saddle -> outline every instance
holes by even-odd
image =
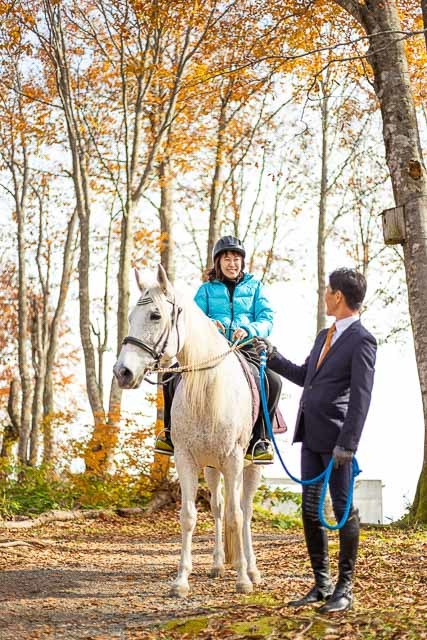
[[[260,411],[262,412],[260,391],[260,384],[261,384],[258,366],[253,362],[245,358],[243,354],[237,351],[235,352],[237,355],[250,388],[252,397],[252,426],[254,426],[258,418]],[[273,432],[275,434],[285,433],[287,430],[287,426],[279,407],[277,407],[272,424]],[[267,377],[265,376],[264,381],[266,388],[267,401],[270,393]]]

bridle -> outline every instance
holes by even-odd
[[[122,345],[131,344],[150,354],[155,362],[155,367],[148,367],[145,371],[160,374],[171,374],[171,376],[155,383],[146,378],[144,379],[151,384],[164,385],[168,383],[170,379],[180,373],[209,370],[215,368],[228,355],[241,349],[248,344],[252,343],[253,337],[240,343],[235,342],[225,351],[199,363],[193,363],[180,366],[176,364],[171,367],[165,368],[160,367],[160,361],[164,354],[171,334],[175,327],[177,334],[177,350],[175,356],[180,352],[180,337],[178,327],[178,321],[182,308],[177,305],[174,299],[165,298],[172,306],[171,321],[170,328],[163,331],[156,343],[152,346],[137,338],[132,336],[127,336],[122,340]],[[137,301],[137,306],[141,306],[152,303],[153,299],[148,296]],[[157,348],[162,344],[160,350]]]
[[[178,321],[182,308],[176,304],[175,299],[166,298],[166,301],[172,305],[171,322],[170,327],[165,327],[156,343],[152,346],[137,338],[132,336],[126,336],[122,342],[123,345],[130,344],[136,346],[150,354],[158,367],[159,363],[166,350],[172,331],[176,328],[177,338],[177,355],[180,350],[180,337],[178,327]],[[153,298],[149,297],[143,297],[137,302],[137,306],[142,306],[148,304],[153,303]],[[162,345],[160,349],[158,345]]]

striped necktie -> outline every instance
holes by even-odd
[[[323,361],[325,357],[329,351],[331,346],[333,336],[336,330],[336,324],[334,323],[329,329],[327,333],[326,340],[322,351],[317,364],[317,369]]]

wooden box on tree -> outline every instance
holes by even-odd
[[[389,245],[396,244],[403,244],[406,238],[405,231],[404,206],[399,206],[397,207],[391,208],[384,210],[381,214],[382,218],[383,234],[385,244]]]

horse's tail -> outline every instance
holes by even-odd
[[[235,541],[235,533],[230,525],[229,520],[227,516],[227,508],[224,511],[224,543],[225,563],[229,564],[233,564],[236,556],[234,539]]]
[[[235,528],[232,527],[229,519],[227,516],[227,497],[228,496],[224,495],[225,500],[224,519],[224,545],[225,563],[229,564],[234,565],[237,559],[238,555],[237,551],[236,536],[239,535]]]

